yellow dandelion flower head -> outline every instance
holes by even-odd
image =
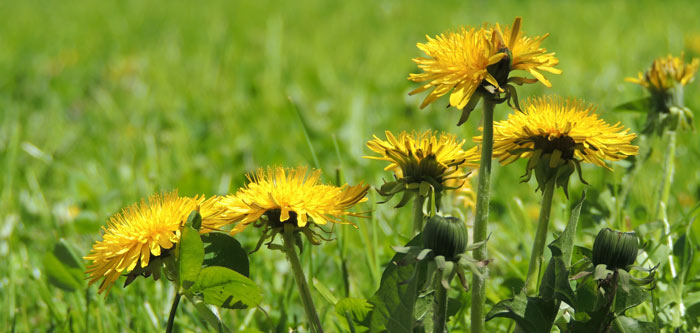
[[[384,169],[394,172],[397,178],[411,177],[418,183],[427,177],[431,177],[438,182],[443,182],[444,178],[464,167],[475,167],[480,158],[478,148],[474,147],[465,151],[464,147],[465,139],[459,141],[454,134],[444,133],[438,134],[430,130],[421,133],[414,131],[410,133],[403,131],[396,137],[389,131],[385,132],[386,140],[382,140],[375,135],[373,140],[367,142],[367,147],[381,156],[364,156],[364,158],[387,161],[391,163]],[[426,162],[436,162],[436,167],[429,167]]]
[[[532,37],[526,37],[521,29],[521,18],[517,17],[512,26],[505,26],[505,34],[501,31],[500,27],[497,23],[494,32],[498,35],[502,35],[503,43],[511,53],[511,62],[509,71],[520,70],[527,72],[532,75],[535,79],[530,79],[519,77],[510,79],[518,83],[534,83],[538,81],[550,88],[551,84],[544,76],[541,72],[548,72],[554,74],[562,74],[561,70],[554,67],[559,64],[559,59],[555,57],[555,53],[547,53],[546,49],[540,46],[543,40],[549,36],[548,33],[541,36]]]
[[[232,222],[238,222],[231,231],[232,235],[238,233],[265,215],[273,228],[279,223],[290,222],[295,223],[301,229],[311,222],[318,225],[323,225],[329,222],[341,224],[354,224],[347,220],[347,216],[353,216],[360,217],[360,214],[347,211],[354,205],[367,200],[365,196],[370,186],[363,184],[352,186],[344,185],[340,187],[322,184],[320,180],[321,171],[317,170],[309,173],[306,167],[289,168],[275,167],[276,168],[259,169],[255,172],[248,175],[249,183],[234,194],[226,196],[221,199],[221,203],[226,209],[226,215]]]
[[[507,120],[496,122],[494,126],[494,139],[493,156],[505,165],[518,159],[530,157],[534,154],[562,154],[558,157],[564,161],[571,160],[583,161],[607,168],[605,161],[616,161],[637,154],[639,148],[629,143],[637,136],[619,123],[611,126],[597,116],[594,106],[580,100],[570,99],[565,100],[557,97],[545,97],[528,100],[522,112],[517,112],[509,115]],[[481,141],[481,137],[475,137],[475,141]]]
[[[521,30],[521,18],[517,17],[512,27],[506,27],[506,33],[502,32],[498,24],[493,27],[485,26],[481,28],[463,27],[458,31],[442,33],[434,38],[427,36],[427,43],[418,43],[417,47],[428,56],[412,59],[424,73],[409,75],[408,80],[425,83],[408,94],[413,95],[434,88],[423,101],[420,107],[423,108],[440,97],[450,93],[450,105],[463,110],[469,104],[474,107],[479,98],[472,100],[472,96],[479,91],[483,93],[503,92],[506,84],[511,81],[517,84],[540,82],[549,87],[551,83],[539,72],[543,71],[560,74],[560,70],[554,68],[558,63],[558,59],[539,45],[548,35],[532,38],[524,36]],[[534,75],[534,80],[519,77],[508,79],[511,70],[522,70]]]
[[[661,57],[654,60],[650,68],[645,73],[639,72],[637,78],[626,78],[626,81],[638,84],[646,88],[652,92],[665,92],[679,84],[683,87],[693,80],[700,64],[700,58],[693,58],[690,63],[684,63],[684,53],[679,57],[675,57],[669,54],[665,57]]]
[[[148,266],[153,257],[159,257],[172,248],[180,240],[180,229],[184,224],[192,211],[198,208],[202,217],[201,234],[217,229],[228,222],[222,217],[223,209],[217,205],[219,197],[212,197],[205,200],[205,196],[189,197],[179,197],[176,190],[162,195],[156,194],[149,197],[147,201],[143,200],[124,209],[110,218],[109,222],[100,241],[96,241],[90,253],[84,259],[92,261],[85,273],[89,275],[90,285],[103,278],[99,288],[100,293],[107,291],[120,275],[130,272],[139,266],[143,268]]]

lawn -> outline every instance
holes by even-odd
[[[422,110],[418,108],[425,94],[407,95],[418,85],[407,80],[408,74],[419,72],[411,59],[423,55],[415,44],[444,31],[493,21],[509,26],[517,15],[523,18],[523,29],[530,37],[550,33],[543,46],[557,55],[563,75],[547,75],[553,86],[527,85],[518,88],[519,98],[555,94],[580,98],[598,104],[600,116],[610,123],[620,122],[639,134],[646,117],[641,113],[612,111],[616,105],[645,96],[642,87],[623,81],[648,68],[654,58],[684,51],[686,59],[700,56],[700,1],[555,2],[535,1],[484,2],[480,1],[307,1],[293,2],[253,1],[192,3],[140,1],[102,2],[82,1],[0,1],[0,170],[0,322],[7,331],[163,331],[175,290],[168,282],[139,279],[125,289],[120,279],[105,298],[94,285],[86,291],[65,292],[47,281],[42,258],[62,238],[82,257],[87,254],[111,214],[154,193],[178,189],[181,195],[226,195],[246,184],[245,174],[262,166],[308,166],[321,169],[327,182],[336,182],[336,173],[350,185],[363,181],[376,187],[391,176],[382,163],[361,158],[371,153],[365,144],[374,134],[383,137],[385,131],[433,129],[455,133],[474,147],[471,137],[479,134],[480,106],[467,123],[456,128],[459,113],[443,98]],[[354,220],[359,227],[335,226],[332,242],[305,247],[301,260],[313,280],[312,293],[327,331],[341,331],[341,320],[318,289],[327,288],[337,297],[370,297],[379,285],[382,271],[394,254],[393,246],[405,244],[411,237],[411,209],[396,210],[373,190],[356,210],[371,211],[371,218]],[[665,146],[662,138],[645,142],[653,151],[634,180],[628,179],[629,161],[611,163],[613,171],[585,164],[583,171],[590,187],[572,176],[569,202],[560,190],[555,191],[550,237],[564,229],[573,202],[588,188],[575,243],[590,248],[600,227],[616,227],[628,231],[650,223],[658,195]],[[526,161],[493,168],[488,250],[492,261],[487,286],[487,310],[523,285],[541,201],[535,181],[520,183]],[[261,309],[219,310],[223,321],[235,331],[286,331],[307,325],[289,266],[282,253],[263,248],[250,256],[250,276],[264,291]],[[700,143],[694,131],[679,132],[675,175],[668,210],[676,239],[691,230],[690,239],[700,240],[700,225],[685,228],[697,214],[700,197]],[[699,261],[696,257],[688,289],[673,289],[668,265],[659,266],[659,294],[700,295]],[[207,331],[191,305],[183,303],[175,323],[183,331]],[[454,331],[469,330],[469,295],[462,292],[463,308],[449,326]],[[687,86],[684,98],[689,109],[700,110],[700,83]],[[235,237],[250,251],[260,237],[255,229]],[[651,302],[630,311],[639,319],[654,321]],[[506,331],[512,322],[499,318],[486,323],[490,331]],[[634,182],[627,202],[615,201],[622,184]],[[511,111],[505,104],[496,107],[495,120],[504,120]],[[446,212],[471,219],[461,207],[447,205]],[[700,302],[687,310],[700,315]]]

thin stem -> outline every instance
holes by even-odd
[[[297,285],[307,318],[311,326],[311,331],[317,333],[322,333],[323,331],[319,317],[314,305],[308,285],[298,256],[294,248],[294,238],[292,228],[285,226],[285,229],[283,233],[283,247],[292,268]]]
[[[166,328],[166,333],[172,333],[173,329],[174,321],[177,310],[182,294],[178,291],[176,294],[172,304]]]
[[[494,103],[485,99],[483,107],[483,127],[480,166],[478,176],[478,182],[475,220],[473,230],[473,242],[478,242],[483,241],[487,238],[490,191],[490,181],[492,160],[493,142],[493,113],[495,105]],[[482,276],[474,273],[472,277],[471,320],[471,333],[482,333],[484,330],[484,322],[485,314],[484,310],[485,296],[485,281],[483,277],[487,274],[487,267],[481,268]],[[487,256],[486,246],[483,246],[473,251],[473,257],[478,260],[485,260]]]
[[[447,313],[447,306],[448,302],[447,291],[444,287],[441,282],[444,276],[444,271],[437,270],[435,275],[435,290],[433,318],[433,333],[442,333],[446,331]],[[446,281],[450,281],[452,276],[448,276]]]
[[[546,183],[543,196],[538,224],[535,238],[531,254],[525,287],[527,295],[533,295],[537,292],[539,281],[539,275],[543,260],[543,255],[546,242],[548,228],[550,217],[552,201],[556,182],[554,178],[552,178]]]
[[[413,236],[421,232],[423,228],[424,217],[423,208],[424,203],[426,199],[423,195],[417,194],[414,200],[413,215]]]

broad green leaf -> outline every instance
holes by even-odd
[[[370,318],[370,313],[373,307],[366,299],[362,298],[344,298],[338,301],[335,305],[335,310],[338,317],[338,320],[345,331],[350,331],[350,325],[347,321],[350,320],[355,332],[368,332],[370,324],[369,322]]]
[[[653,333],[658,332],[656,325],[652,322],[639,321],[635,319],[623,316],[619,316],[614,319],[611,327],[610,332],[619,333]]]
[[[370,316],[370,330],[373,332],[385,330],[389,332],[411,332],[414,325],[414,308],[420,287],[424,284],[427,270],[425,262],[413,263],[405,263],[398,265],[407,254],[399,253],[393,256],[382,275],[379,289],[375,293],[368,301],[374,306]],[[406,246],[418,246],[422,245],[421,233],[412,239]]]
[[[644,113],[648,112],[651,101],[651,97],[646,97],[628,102],[618,105],[613,108],[614,111],[631,111]]]
[[[239,273],[227,268],[218,266],[210,266],[202,269],[196,281],[189,291],[195,294],[201,294],[206,303],[220,307],[235,309],[255,307],[259,304],[262,298],[262,292],[254,282]]]
[[[67,243],[62,239],[56,243],[52,252],[45,254],[43,259],[44,271],[49,282],[57,287],[69,292],[84,289],[84,269],[82,263],[75,254]]]
[[[247,277],[249,276],[249,261],[247,252],[242,247],[240,243],[231,235],[223,232],[214,231],[200,236],[204,245],[204,258],[203,267],[216,266],[220,266],[229,268]]]
[[[487,321],[496,317],[503,317],[513,319],[522,330],[524,332],[549,333],[549,323],[553,322],[558,309],[553,301],[548,302],[538,297],[527,297],[525,293],[521,292],[511,299],[504,300],[496,304],[489,312],[486,316]]]
[[[182,230],[180,241],[177,246],[178,279],[180,286],[187,290],[198,280],[198,276],[202,268],[202,263],[204,259],[204,250],[202,241],[199,232],[190,226],[184,226]]]

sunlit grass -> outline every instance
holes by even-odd
[[[467,139],[478,134],[476,120],[455,129],[460,112],[446,109],[446,98],[419,111],[422,96],[407,96],[415,86],[405,78],[417,69],[410,59],[420,55],[414,44],[447,29],[490,21],[511,22],[516,15],[525,18],[525,31],[536,36],[550,31],[546,49],[556,52],[563,74],[550,77],[553,87],[521,87],[520,98],[543,93],[582,98],[598,104],[607,122],[621,121],[638,133],[644,120],[641,114],[611,112],[614,105],[643,96],[642,89],[623,80],[648,66],[656,56],[681,52],[686,35],[700,33],[697,17],[699,2],[616,2],[612,4],[526,2],[518,3],[324,1],[212,3],[72,2],[7,1],[0,3],[0,198],[0,320],[19,331],[54,329],[85,330],[85,317],[93,331],[161,331],[174,293],[167,284],[139,279],[126,289],[114,288],[105,300],[92,288],[87,296],[62,292],[46,282],[41,261],[59,237],[66,239],[85,255],[107,218],[119,209],[153,193],[178,188],[182,195],[232,193],[245,182],[244,173],[266,165],[315,165],[303,128],[329,182],[334,182],[335,169],[341,169],[345,182],[382,184],[382,166],[360,158],[368,153],[365,142],[385,130],[447,130]],[[372,218],[358,223],[361,230],[336,225],[338,240],[316,248],[307,247],[302,255],[309,273],[338,296],[369,297],[377,288],[382,268],[393,254],[392,245],[404,244],[411,234],[411,214],[391,209],[391,205],[373,205],[380,197],[371,195],[362,209],[373,210]],[[539,208],[539,198],[532,195],[536,183],[519,184],[523,160],[508,168],[494,165],[489,250],[493,259],[486,295],[490,303],[509,297],[525,274]],[[294,282],[284,257],[270,250],[251,254],[251,278],[264,287],[263,307],[269,316],[255,310],[220,312],[229,327],[274,330],[281,321],[291,326],[303,323],[303,310],[292,288]],[[625,175],[625,162],[615,164],[615,172],[583,166],[591,187],[581,220],[577,243],[590,246],[598,228],[614,223],[607,216],[615,209],[614,196]],[[677,167],[670,203],[671,221],[681,219],[700,199],[700,142],[692,132],[678,136]],[[663,151],[656,151],[642,170],[624,210],[628,229],[650,220]],[[553,230],[562,230],[570,209],[558,192],[552,210]],[[183,306],[177,323],[185,330],[202,330],[193,308]],[[321,318],[333,328],[337,320],[332,306],[318,294],[314,295]],[[686,105],[700,111],[700,86],[697,81],[686,89]],[[253,233],[236,237],[252,251],[258,236]],[[574,179],[569,192],[577,199],[583,186]],[[497,318],[486,327],[505,327],[509,322]],[[349,290],[344,288],[342,259],[347,267]],[[496,109],[496,120],[506,118],[506,107]]]

